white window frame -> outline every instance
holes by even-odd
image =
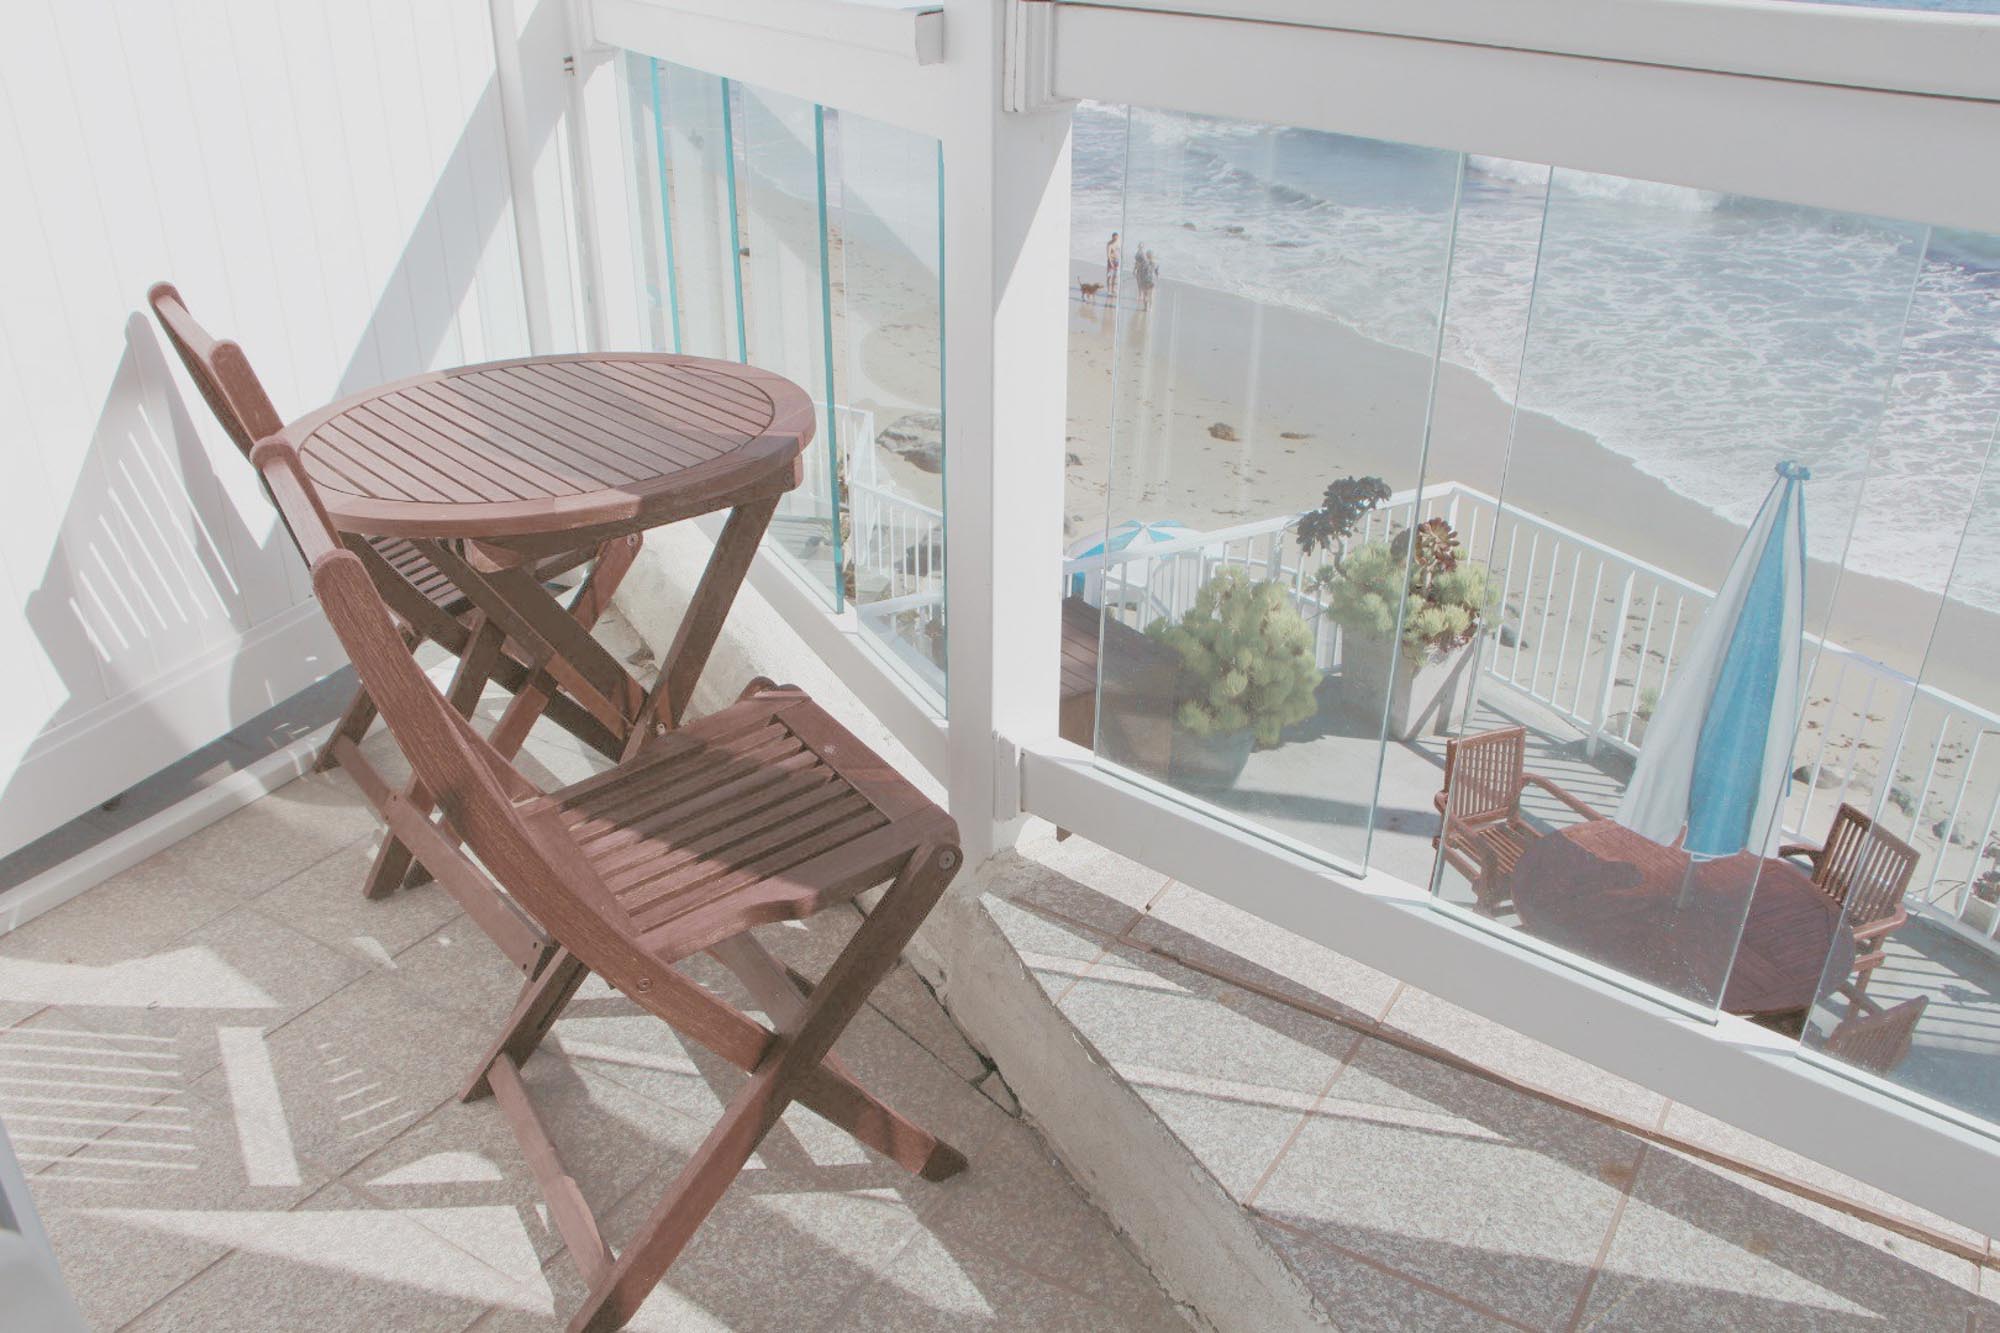
[[[974,857],[1008,846],[1023,812],[1042,816],[1282,926],[1573,1054],[1988,1234],[2000,1231],[2000,1136],[1990,1127],[1833,1065],[1739,1017],[1707,1021],[1641,998],[1611,977],[1553,960],[1436,909],[1425,885],[1341,872],[1114,776],[1056,734],[1067,327],[1069,102],[1082,98],[1186,110],[1502,156],[1974,230],[2000,232],[2000,172],[1970,170],[2000,143],[2000,19],[1749,0],[1310,0],[947,0],[902,8],[837,0],[576,0],[589,80],[604,77],[606,51],[626,48],[929,134],[942,141],[945,179],[950,717],[942,721],[786,567],[765,558],[753,579],[943,783]],[[600,196],[621,187],[622,119],[588,115],[600,228],[631,215]],[[594,286],[606,303],[635,298],[598,273]]]

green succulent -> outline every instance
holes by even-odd
[[[1223,568],[1198,591],[1192,608],[1177,621],[1155,621],[1146,632],[1175,651],[1182,664],[1176,719],[1179,727],[1196,736],[1224,735],[1251,728],[1259,747],[1276,746],[1283,728],[1312,715],[1318,708],[1314,692],[1323,676],[1314,663],[1313,637],[1284,587],[1274,582],[1253,582],[1241,568]]]
[[[1401,638],[1408,651],[1438,658],[1472,640],[1484,626],[1496,598],[1489,568],[1466,560],[1455,533],[1437,519],[1415,529],[1416,559],[1410,556],[1411,533],[1400,534],[1393,542],[1371,542],[1350,553],[1338,572],[1323,566],[1311,582],[1325,593],[1328,614],[1346,630],[1383,639],[1395,632],[1398,605],[1407,591]]]

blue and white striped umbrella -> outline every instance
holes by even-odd
[[[1072,544],[1065,555],[1072,560],[1176,541],[1195,535],[1195,530],[1176,520],[1139,521],[1127,520],[1114,526],[1104,536],[1088,535]],[[1096,604],[1101,599],[1102,567],[1073,573],[1069,580],[1068,593]]]
[[[1671,843],[1685,831],[1684,849],[1696,856],[1730,856],[1767,840],[1788,785],[1800,697],[1806,561],[1802,484],[1811,477],[1807,468],[1790,461],[1778,465],[1778,475],[1647,730],[1646,740],[1617,813],[1618,822],[1658,842]]]

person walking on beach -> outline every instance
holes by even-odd
[[[1107,243],[1105,262],[1105,289],[1109,300],[1116,302],[1121,260],[1120,251],[1120,234],[1114,230]]]
[[[1141,310],[1150,311],[1158,275],[1157,261],[1151,249],[1143,246],[1136,251],[1134,269],[1139,291]]]

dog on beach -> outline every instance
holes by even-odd
[[[1079,280],[1078,287],[1081,300],[1087,305],[1094,304],[1096,296],[1103,288],[1103,284],[1086,282]]]

